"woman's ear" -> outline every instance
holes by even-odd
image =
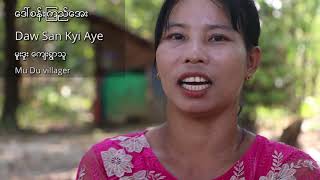
[[[256,71],[259,65],[260,65],[261,55],[261,51],[260,47],[256,46],[252,48],[251,49],[248,53],[247,67],[246,78],[246,79],[250,79]]]

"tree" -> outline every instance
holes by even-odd
[[[14,12],[16,8],[17,0],[4,0],[5,18],[5,51],[6,49],[5,56],[5,74],[4,81],[5,79],[4,92],[4,103],[1,122],[1,127],[7,130],[17,130],[18,128],[16,113],[19,102],[19,87],[20,75],[14,73],[14,67],[20,67],[20,61],[16,61],[14,57],[14,53],[18,50],[18,44],[15,38],[16,26],[15,28],[16,23],[14,15]]]

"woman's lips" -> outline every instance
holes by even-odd
[[[190,73],[185,73],[180,76],[178,80],[178,84],[180,88],[181,88],[184,95],[188,97],[197,98],[204,96],[207,92],[207,91],[212,85],[212,80],[206,74],[198,72],[188,72]]]

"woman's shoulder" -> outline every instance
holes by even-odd
[[[262,174],[266,174],[265,178],[275,177],[279,177],[282,175],[286,175],[289,177],[294,177],[298,179],[304,179],[316,177],[316,178],[320,178],[320,171],[319,166],[315,160],[309,155],[303,151],[297,148],[283,143],[272,140],[267,139],[267,138],[257,134],[257,139],[259,146],[257,147],[257,151],[260,167],[263,172]]]
[[[124,149],[128,152],[141,152],[144,146],[148,146],[148,144],[144,135],[144,131],[138,131],[134,132],[131,132],[126,134],[122,134],[114,136],[109,137],[93,145],[92,144],[91,150],[95,151],[97,153],[101,154],[101,152],[107,151],[111,149],[115,149],[119,150],[120,149]]]
[[[124,176],[125,173],[133,173],[133,166],[142,166],[143,163],[139,161],[140,157],[143,153],[144,148],[149,147],[149,145],[144,135],[144,131],[139,131],[115,136],[106,138],[103,140],[91,146],[91,148],[85,153],[80,162],[78,170],[77,177],[87,176],[98,177],[104,179],[108,176],[109,177],[113,176],[120,177]],[[137,159],[133,162],[134,157]]]
[[[282,152],[286,154],[290,154],[298,151],[302,151],[297,148],[286,144],[285,143],[274,140],[267,138],[264,136],[260,135],[256,135],[257,139],[258,143],[259,141],[260,148],[258,149],[265,151],[265,153],[273,153],[275,151]]]
[[[259,144],[259,147],[257,148],[259,152],[265,155],[274,155],[276,154],[280,156],[284,159],[293,158],[311,158],[309,155],[300,149],[297,148],[275,140],[271,140],[263,136],[259,135],[257,135],[257,140]]]

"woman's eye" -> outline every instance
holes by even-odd
[[[168,35],[167,39],[172,40],[184,40],[185,38],[182,34],[176,33]]]
[[[223,35],[213,35],[209,40],[209,41],[213,41],[217,42],[226,41],[229,39]]]

